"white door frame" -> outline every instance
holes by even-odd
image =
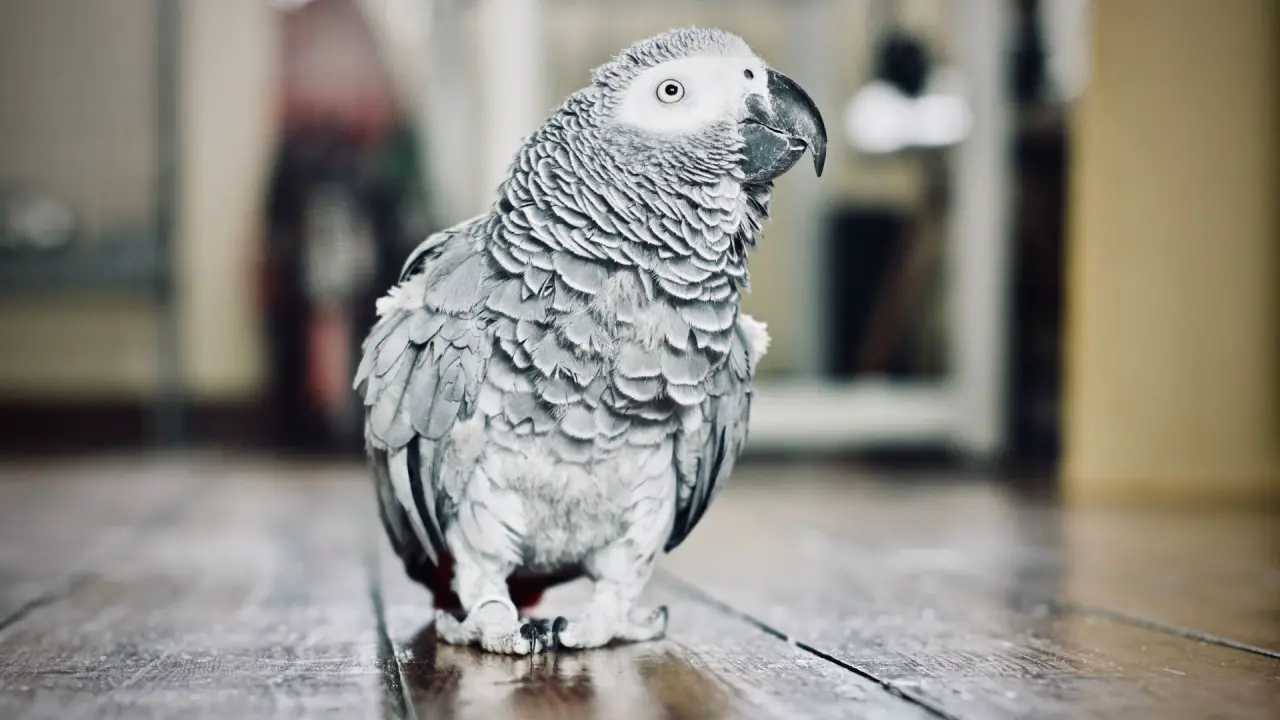
[[[974,121],[970,136],[950,153],[951,204],[949,213],[945,272],[950,376],[944,382],[796,382],[771,381],[759,383],[752,409],[750,444],[752,448],[824,448],[945,444],[982,459],[1000,453],[1006,441],[1004,422],[1008,303],[1010,103],[1006,87],[1007,11],[1003,0],[956,0],[951,6],[953,61],[965,78]],[[820,67],[831,58],[819,42],[800,43],[801,65],[811,71],[804,77],[821,77]],[[808,274],[824,266],[816,232],[799,265]],[[801,32],[812,31],[811,20],[826,0],[812,0],[793,15]],[[814,192],[808,211],[815,217],[822,213],[821,198]],[[802,278],[799,287],[816,288],[811,278]],[[820,305],[816,289],[807,306]],[[813,323],[810,332],[821,333],[823,325]]]

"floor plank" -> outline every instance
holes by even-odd
[[[931,571],[1016,581],[1021,591],[1043,595],[1080,609],[1097,610],[1218,639],[1280,655],[1280,516],[1274,512],[1172,511],[1120,509],[1062,509],[1055,506],[1029,503],[982,477],[964,482],[949,474],[938,477],[858,475],[837,466],[752,466],[735,478],[741,501],[769,514],[785,514],[790,522],[839,530],[861,548],[894,553],[897,563],[922,563]]]
[[[96,560],[107,557],[141,527],[164,517],[196,482],[196,471],[189,463],[169,457],[147,461],[125,458],[95,458],[73,463],[5,463],[0,466],[0,628],[5,627],[38,604],[53,599],[81,581]]]
[[[362,545],[373,510],[365,494],[344,475],[294,468],[261,469],[230,467],[214,478],[168,523],[140,532],[128,549],[93,567],[93,578],[63,598],[40,608],[0,634],[0,718],[84,717],[309,717],[320,713],[353,718],[374,716],[380,706],[381,675],[376,656],[376,632]]]
[[[1264,651],[1280,659],[1280,517],[1266,513],[1117,512],[1113,511],[1071,512],[1060,518],[1061,543],[1072,564],[1059,589],[1060,597],[1085,607],[1105,609],[1193,634]]]
[[[847,718],[922,720],[932,715],[861,677],[772,636],[737,617],[695,599],[671,583],[658,577],[648,589],[643,602],[668,605],[670,617],[669,637],[659,642],[620,646],[597,651],[550,654],[520,659],[490,656],[474,650],[438,644],[431,629],[429,595],[406,578],[385,543],[380,543],[387,627],[397,649],[409,703],[419,718],[472,718],[479,720],[507,718],[598,718],[605,720],[648,718],[726,719],[731,718]],[[540,616],[571,613],[591,591],[584,582],[552,590],[534,613]]]
[[[1273,659],[1147,629],[1078,611],[1073,605],[1045,602],[1055,588],[1073,587],[1060,575],[1077,571],[1062,547],[1051,549],[1017,505],[988,486],[909,484],[877,488],[788,469],[786,477],[771,477],[769,485],[744,478],[723,495],[691,540],[663,563],[667,570],[717,599],[838,660],[884,680],[946,714],[958,717],[1120,717],[1132,712],[1161,717],[1271,717],[1280,704],[1280,663]]]

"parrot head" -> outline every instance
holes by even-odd
[[[682,27],[633,44],[593,73],[594,86],[600,90],[599,122],[616,159],[642,172],[655,163],[701,180],[728,173],[745,183],[766,184],[791,169],[807,150],[812,153],[815,171],[820,177],[825,160],[827,140],[824,122],[813,100],[795,81],[764,63],[739,36],[720,30]]]

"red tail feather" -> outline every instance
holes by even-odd
[[[433,574],[426,578],[424,583],[432,593],[434,608],[452,611],[462,610],[461,602],[451,587],[453,572],[453,558],[446,554],[441,559]],[[511,599],[519,610],[524,611],[537,605],[548,588],[566,580],[561,577],[535,578],[527,577],[513,577],[506,580]]]

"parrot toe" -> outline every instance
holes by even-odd
[[[668,624],[668,608],[664,604],[653,609],[637,608],[630,613],[629,620],[616,634],[617,639],[634,642],[640,642],[658,639],[665,635]]]
[[[605,646],[618,636],[619,625],[606,617],[589,612],[572,621],[559,616],[553,626],[557,649],[573,650],[578,649],[591,649]]]
[[[529,655],[536,651],[545,634],[541,634],[537,625],[527,622],[521,622],[514,616],[502,612],[505,608],[494,605],[469,614],[464,621],[460,621],[450,611],[438,610],[436,614],[436,632],[441,641],[448,644],[461,645],[477,644],[488,652],[512,655]]]
[[[568,622],[566,618],[562,616],[557,616],[551,624],[553,647],[558,651],[561,647],[561,642],[560,635],[568,626]]]
[[[473,640],[475,636],[471,629],[466,627],[453,613],[446,610],[437,610],[435,616],[435,626],[438,637],[445,643],[462,645],[467,644]]]
[[[526,622],[521,626],[520,631],[521,636],[530,644],[532,652],[535,654],[539,652],[540,647],[545,647],[544,634],[540,625],[536,622]]]
[[[530,641],[533,654],[554,650],[557,644],[553,638],[553,628],[551,620],[544,618],[539,619],[530,618],[521,626],[521,636]]]
[[[655,608],[637,608],[628,614],[626,619],[617,623],[609,622],[606,618],[589,613],[571,622],[563,617],[557,617],[551,625],[553,647],[557,650],[600,648],[614,641],[629,642],[641,642],[659,639],[665,636],[668,624],[668,610],[666,605]]]

